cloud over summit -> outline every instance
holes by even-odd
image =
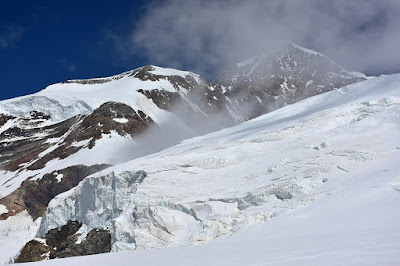
[[[400,72],[400,55],[398,48],[400,41],[400,16],[400,2],[396,0],[356,0],[352,1],[344,0],[323,1],[313,0],[298,1],[282,0],[265,1],[261,0],[245,1],[228,0],[214,1],[197,1],[167,0],[162,3],[153,1],[149,6],[130,36],[131,52],[143,54],[153,63],[173,67],[189,69],[207,75],[218,69],[226,67],[230,64],[243,60],[264,51],[269,44],[281,40],[287,40],[323,53],[348,70],[371,73]]]

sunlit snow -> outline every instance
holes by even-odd
[[[400,160],[400,134],[399,125],[400,103],[400,75],[391,75],[368,80],[304,100],[231,128],[185,141],[164,151],[111,167],[86,179],[75,188],[58,196],[50,202],[47,214],[43,217],[38,235],[42,235],[50,229],[65,224],[69,219],[82,221],[87,228],[106,227],[111,228],[113,251],[138,249],[134,251],[44,262],[69,265],[97,264],[101,265],[118,264],[176,265],[244,265],[265,264],[280,265],[295,264],[354,265],[367,263],[374,264],[396,264],[400,258],[400,208],[400,170],[398,164]],[[128,185],[133,176],[140,169],[148,174],[140,185]],[[94,203],[84,194],[95,194],[97,199]],[[180,247],[178,246],[207,243],[201,246]],[[139,249],[176,247],[154,250]],[[133,211],[137,217],[131,220]]]

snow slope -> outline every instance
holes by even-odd
[[[144,80],[135,76],[135,72],[139,71],[142,68],[122,73],[118,75],[105,78],[82,80],[73,80],[62,83],[56,83],[35,94],[19,97],[0,102],[0,113],[5,113],[18,116],[22,115],[32,110],[40,111],[50,115],[54,122],[62,121],[78,114],[85,114],[98,107],[105,102],[112,101],[124,103],[131,106],[134,110],[141,110],[151,117],[156,123],[160,123],[165,120],[169,113],[155,106],[154,102],[138,91],[139,89],[146,90],[162,89],[171,92],[179,91],[166,77],[173,76],[178,76],[184,78],[188,76],[192,78],[198,83],[202,82],[199,75],[189,72],[154,66],[150,66],[153,70],[149,71],[151,74],[163,76],[157,80]],[[180,88],[181,92],[185,92],[185,88]]]
[[[133,261],[138,265],[397,265],[400,258],[400,227],[399,221],[400,192],[394,188],[399,188],[400,184],[399,168],[392,157],[372,165],[356,176],[351,184],[340,189],[332,195],[317,202],[310,206],[291,211],[264,224],[246,228],[229,237],[223,237],[201,246],[194,246],[175,248],[103,254],[99,255],[41,262],[40,265],[129,265]]]
[[[154,66],[146,66],[117,75],[105,78],[82,80],[70,80],[66,82],[54,84],[35,94],[14,98],[0,102],[0,113],[9,114],[17,116],[26,116],[28,112],[33,110],[42,112],[51,116],[51,120],[39,126],[44,127],[62,121],[79,114],[87,114],[106,102],[114,101],[127,104],[135,110],[141,110],[164,130],[152,134],[169,132],[171,124],[180,130],[179,134],[175,134],[176,138],[164,139],[166,143],[172,142],[177,143],[178,139],[188,135],[197,135],[183,120],[173,113],[160,108],[152,101],[138,90],[164,90],[168,92],[177,92],[183,95],[188,92],[184,87],[175,84],[169,79],[171,76],[185,78],[198,83],[203,82],[199,75],[189,72]],[[57,158],[49,161],[44,168],[31,171],[24,169],[18,172],[14,171],[0,170],[0,198],[7,196],[18,188],[24,180],[33,176],[37,179],[52,171],[83,163],[87,165],[96,164],[115,164],[137,156],[131,157],[126,154],[131,149],[137,149],[137,154],[145,153],[143,146],[149,142],[115,134],[106,134],[97,143],[95,149],[90,149],[86,147],[77,153],[63,159]],[[63,145],[67,135],[53,140],[54,144],[50,148],[39,154],[39,158],[46,154],[51,152]],[[19,126],[18,122],[21,118],[15,118],[0,126],[0,134],[12,127]],[[137,77],[140,71],[157,75],[148,80],[144,77]],[[3,141],[9,142],[27,139],[28,138],[10,138],[4,137]],[[43,128],[43,134],[40,133],[33,138],[47,137]],[[76,147],[83,146],[88,146],[87,143],[77,143]],[[198,112],[195,104],[191,103],[195,112]],[[124,119],[115,122],[123,123]]]
[[[304,100],[234,127],[201,137],[185,141],[181,144],[163,151],[106,169],[87,178],[76,187],[52,200],[42,221],[37,235],[41,236],[50,229],[66,224],[71,219],[83,222],[89,230],[93,228],[107,228],[111,230],[113,251],[181,246],[205,243],[217,237],[231,234],[249,225],[273,220],[261,227],[247,229],[229,238],[222,238],[206,246],[104,255],[65,261],[75,264],[137,261],[145,263],[198,264],[219,263],[246,264],[299,262],[305,264],[327,262],[334,263],[338,257],[346,264],[356,264],[362,261],[390,263],[399,258],[399,191],[400,129],[399,125],[400,105],[400,75],[391,75],[368,80]],[[216,260],[223,254],[221,261]]]

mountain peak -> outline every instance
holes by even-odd
[[[191,76],[199,80],[200,76],[189,71],[185,71],[169,68],[164,68],[159,66],[151,65],[146,65],[141,67],[118,74],[112,76],[99,78],[81,79],[67,80],[61,84],[67,83],[90,84],[99,84],[121,79],[127,77],[134,78],[138,78],[142,80],[154,80],[156,75],[159,78],[157,79],[174,76],[178,76],[184,78]]]
[[[290,42],[282,41],[278,47],[273,47],[268,51],[240,63],[234,65],[231,69],[220,74],[213,83],[213,86],[224,95],[236,99],[230,102],[237,102],[237,106],[231,106],[231,110],[236,110],[244,119],[253,118],[259,115],[296,102],[312,96],[338,88],[366,79],[360,75],[348,72],[344,69],[322,54],[309,49],[304,48]],[[252,107],[244,113],[242,106],[245,102]],[[243,93],[247,97],[242,97]]]

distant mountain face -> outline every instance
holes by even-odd
[[[312,50],[306,49],[289,42],[282,42],[282,48],[271,54],[262,54],[243,62],[237,64],[228,71],[221,73],[212,84],[216,92],[216,96],[240,117],[244,120],[247,120],[277,109],[286,105],[294,103],[312,96],[343,87],[349,84],[363,80],[364,78],[348,72],[323,55]]]
[[[329,91],[365,79],[346,71],[321,54],[300,47],[290,43],[284,43],[278,52],[268,55],[260,55],[236,65],[219,75],[215,81],[209,84],[197,74],[149,65],[111,77],[82,80],[72,80],[52,85],[37,93],[0,102],[0,203],[9,211],[0,213],[0,220],[4,220],[26,210],[35,219],[43,215],[50,201],[56,196],[74,187],[87,176],[106,168],[167,147],[177,143],[182,139],[228,127],[315,95]]]

